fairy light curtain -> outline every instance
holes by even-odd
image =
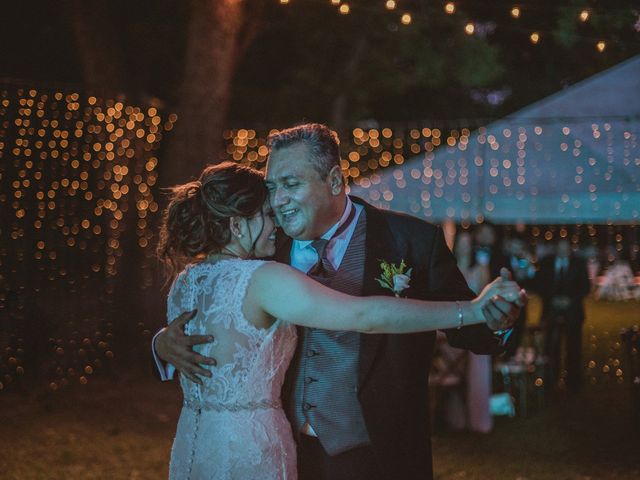
[[[157,179],[157,149],[165,131],[172,129],[175,116],[163,117],[156,107],[132,105],[121,99],[100,98],[73,92],[0,85],[0,213],[2,220],[0,235],[0,389],[24,376],[26,365],[37,365],[49,379],[52,390],[72,381],[86,383],[90,375],[113,357],[114,326],[108,310],[113,298],[116,277],[126,265],[123,253],[137,249],[145,253],[152,234],[149,219],[159,209],[152,192]],[[142,283],[151,284],[152,273],[142,271]],[[49,346],[42,360],[43,345]]]

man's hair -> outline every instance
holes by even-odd
[[[270,153],[274,151],[300,143],[304,144],[307,148],[311,156],[310,160],[315,171],[317,171],[322,179],[325,180],[334,166],[340,166],[339,139],[337,133],[326,126],[322,124],[314,123],[310,123],[297,126],[270,134],[267,141]]]

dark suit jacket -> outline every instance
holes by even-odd
[[[556,255],[544,257],[540,262],[540,266],[534,280],[534,290],[540,294],[543,302],[542,321],[552,320],[557,313],[552,307],[551,301],[554,296],[564,294],[571,298],[571,303],[566,315],[568,321],[582,322],[585,318],[583,302],[584,297],[590,292],[590,284],[586,262],[580,257],[573,255],[569,256],[569,265],[567,274],[560,285],[556,280],[555,264]]]
[[[435,332],[415,334],[395,335],[378,334],[362,335],[360,351],[359,378],[359,397],[374,451],[388,479],[429,479],[432,475],[428,382],[428,377],[435,341]],[[402,293],[411,298],[435,300],[466,300],[475,298],[456,265],[455,259],[445,242],[442,230],[438,227],[416,218],[396,213],[379,210],[352,196],[353,201],[364,206],[367,220],[366,247],[363,294],[367,296],[376,295],[391,295],[390,291],[382,288],[374,279],[381,274],[380,265],[381,259],[398,265],[404,259],[408,267],[413,268],[410,287]],[[503,352],[499,339],[484,324],[446,331],[450,345],[471,350],[477,353],[494,354]],[[284,263],[290,263],[291,239],[280,236],[276,259]],[[291,378],[285,385],[282,399],[290,399]]]

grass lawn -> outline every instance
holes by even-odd
[[[561,392],[548,399],[545,408],[531,413],[525,418],[498,417],[493,432],[487,435],[463,433],[441,433],[434,436],[434,473],[438,480],[461,479],[577,480],[640,479],[640,425],[633,422],[629,378],[619,383],[615,371],[625,366],[619,334],[621,329],[640,323],[640,304],[636,302],[625,303],[588,300],[586,304],[587,317],[583,335],[583,357],[586,385],[583,391],[577,395]],[[529,306],[529,319],[539,319],[540,302],[533,296]]]
[[[640,426],[633,424],[628,379],[621,384],[616,381],[616,360],[622,360],[618,337],[619,329],[640,322],[640,303],[588,302],[585,330],[585,365],[590,359],[597,363],[587,373],[588,384],[581,395],[559,394],[542,409],[531,413],[527,418],[498,418],[493,433],[483,436],[464,433],[441,433],[434,436],[434,471],[437,479],[500,479],[541,480],[582,479],[640,479]],[[145,375],[133,373],[124,378],[112,379],[104,377],[92,378],[89,384],[65,389],[48,397],[32,394],[0,393],[0,479],[166,479],[169,452],[182,396],[176,384],[162,384]],[[530,318],[537,318],[538,305],[534,300]]]

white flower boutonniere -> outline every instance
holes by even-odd
[[[385,261],[381,261],[380,266],[382,273],[379,277],[375,279],[382,287],[388,289],[393,292],[396,297],[399,297],[401,292],[409,287],[409,285],[411,278],[412,268],[406,269],[407,267],[403,259],[399,265],[392,264]]]

